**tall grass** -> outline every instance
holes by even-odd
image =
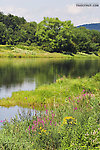
[[[37,46],[29,46],[19,45],[13,46],[15,45],[11,46],[13,45],[0,45],[0,57],[16,58],[94,58],[96,59],[97,58],[98,60],[99,56],[100,55],[96,56],[95,54],[87,54],[78,52],[77,54],[66,54],[53,52],[53,53],[48,52],[44,51],[41,47]]]

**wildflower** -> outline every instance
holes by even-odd
[[[64,117],[62,126],[65,124],[75,124],[75,118],[74,118],[70,116],[71,117]]]
[[[64,117],[64,120],[69,119],[73,119],[75,118],[69,117]]]
[[[94,97],[94,94],[91,94],[91,97]]]
[[[27,129],[30,131],[30,128]]]
[[[77,107],[75,107],[74,110],[77,110]]]
[[[43,123],[44,123],[43,119],[42,122]]]
[[[84,97],[86,94],[83,94]]]
[[[32,124],[32,128],[31,129],[33,130],[35,128]]]
[[[44,130],[44,134],[46,131],[47,130]]]
[[[56,124],[56,121],[54,125],[56,126],[57,122]]]
[[[0,122],[2,123],[6,121],[7,120],[1,120]]]
[[[46,108],[46,113],[47,115],[48,111]]]
[[[43,129],[40,131],[45,133],[47,131]]]
[[[85,92],[84,88],[83,91],[84,92]]]
[[[51,123],[52,123],[51,119],[50,122]]]

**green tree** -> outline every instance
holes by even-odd
[[[47,17],[46,19],[44,16],[44,20],[39,23],[38,25],[36,34],[37,40],[38,45],[42,46],[45,50],[52,52],[57,51],[55,52],[60,52],[64,50],[61,50],[62,46],[65,51],[65,47],[66,49],[68,42],[67,44],[67,40],[68,40],[70,39],[67,39],[71,37],[67,35],[69,35],[69,30],[67,30],[73,28],[73,24],[72,26],[71,21],[61,21],[57,18],[51,18]]]
[[[23,41],[28,43],[26,44],[30,44],[29,45],[34,42],[35,42],[35,35],[37,27],[37,23],[35,22],[29,22],[31,23],[26,23],[22,25],[21,24],[21,29],[26,32],[27,38],[26,37],[26,41]]]
[[[1,22],[0,23],[0,44],[4,44],[2,45],[6,44],[6,38],[7,30],[5,25]]]

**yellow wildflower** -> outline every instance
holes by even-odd
[[[72,124],[76,124],[76,122],[75,118],[74,118],[70,116],[71,117],[64,117],[63,121],[63,125],[62,126],[65,124],[69,124],[67,123]]]
[[[43,129],[40,131],[45,133],[47,131]]]

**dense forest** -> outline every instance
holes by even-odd
[[[52,52],[69,53],[83,52],[88,53],[93,53],[97,54],[98,51],[100,51],[100,32],[96,30],[89,30],[84,27],[77,28],[70,22],[72,21],[62,21],[57,18],[54,18],[44,17],[43,21],[39,22],[41,23],[36,23],[35,21],[31,22],[28,22],[22,17],[15,16],[10,14],[6,15],[4,15],[1,11],[0,14],[0,44],[5,45],[15,45],[19,44],[30,45],[35,45],[39,46],[46,51]]]

